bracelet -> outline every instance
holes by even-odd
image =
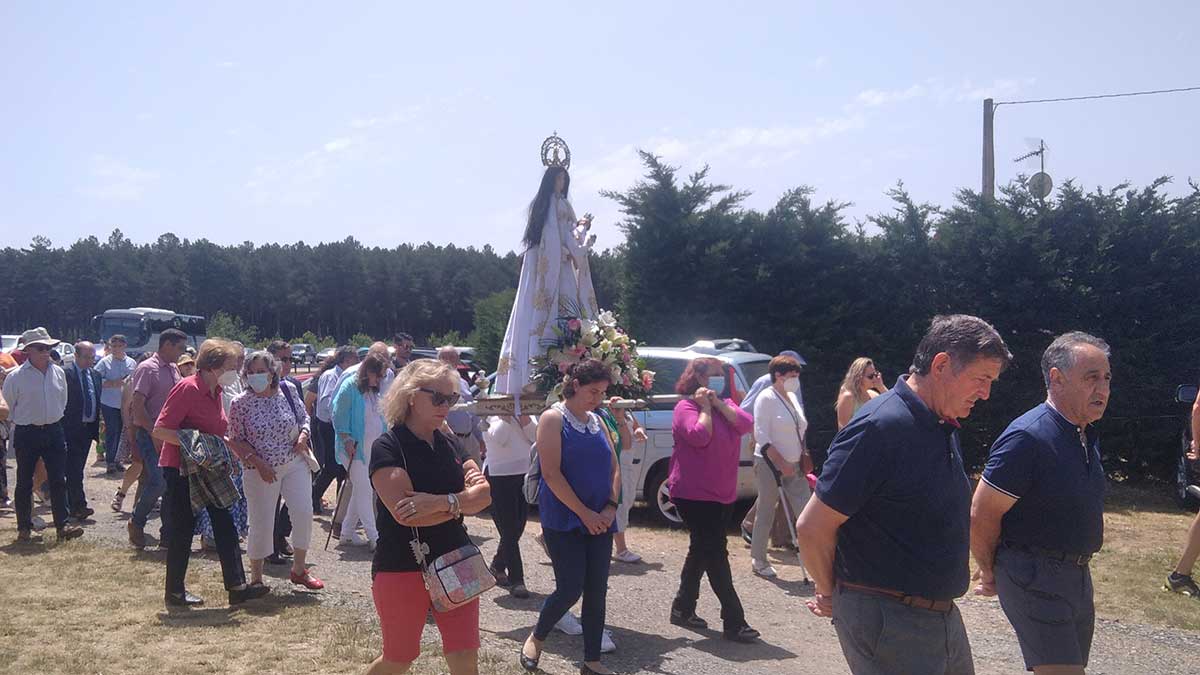
[[[461,505],[456,494],[451,493],[447,495],[449,506],[449,512],[452,517],[456,518],[461,515]]]

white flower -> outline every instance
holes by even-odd
[[[601,312],[598,318],[600,324],[606,326],[616,326],[616,317],[610,310],[606,310]]]
[[[611,351],[613,347],[613,343],[607,339],[603,339],[599,344],[599,348],[601,352],[607,353]]]

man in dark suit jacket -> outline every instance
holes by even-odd
[[[68,400],[62,422],[67,443],[66,479],[67,485],[68,511],[74,519],[83,520],[92,515],[95,510],[88,508],[83,484],[85,468],[92,442],[99,439],[100,404],[99,399],[102,388],[102,378],[92,367],[95,361],[95,349],[91,342],[82,341],[75,343],[75,363],[64,369],[68,393]]]

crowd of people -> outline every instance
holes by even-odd
[[[80,537],[90,515],[83,474],[93,444],[103,438],[105,474],[123,478],[110,507],[122,511],[136,483],[127,533],[131,546],[148,547],[147,523],[159,512],[158,546],[166,550],[165,603],[173,607],[203,604],[184,584],[194,538],[200,534],[217,552],[231,606],[269,595],[263,565],[291,565],[290,583],[313,592],[325,588],[308,561],[315,514],[332,513],[338,546],[365,546],[372,552],[372,587],[384,648],[367,673],[403,673],[416,658],[426,617],[432,612],[452,675],[477,673],[480,641],[479,594],[493,580],[516,598],[528,598],[521,546],[531,503],[537,503],[542,543],[551,561],[555,582],[516,657],[522,667],[534,672],[554,628],[583,634],[582,673],[610,673],[601,656],[615,647],[606,626],[610,565],[639,563],[625,538],[636,488],[625,474],[633,444],[647,439],[634,417],[608,397],[613,372],[602,362],[587,359],[568,369],[562,400],[540,415],[482,417],[457,404],[472,398],[453,347],[439,350],[437,359],[411,360],[412,337],[372,344],[361,361],[355,348],[340,347],[304,385],[291,376],[291,346],[281,340],[253,353],[226,339],[208,339],[192,354],[181,331],[165,330],[155,353],[139,363],[125,353],[125,339],[114,335],[98,363],[91,343],[76,342],[74,363],[62,368],[50,360],[56,341],[42,328],[22,335],[20,365],[1,363],[0,429],[16,456],[17,541],[36,542],[31,497],[46,490],[59,540]],[[743,437],[752,436],[758,500],[742,526],[755,576],[777,576],[766,555],[780,511],[788,515],[783,544],[795,546],[814,585],[809,610],[830,618],[852,673],[974,673],[970,642],[955,600],[970,590],[968,555],[975,557],[975,593],[998,596],[1029,669],[1041,673],[1083,672],[1091,649],[1094,615],[1089,560],[1102,546],[1105,479],[1094,425],[1105,413],[1110,389],[1109,346],[1100,338],[1076,331],[1055,338],[1041,359],[1047,399],[1011,423],[992,445],[981,479],[973,490],[963,464],[958,430],[1013,358],[998,331],[977,316],[936,316],[916,351],[910,371],[888,387],[874,361],[863,356],[850,364],[835,402],[839,429],[817,473],[806,440],[808,425],[800,379],[806,362],[794,351],[780,353],[740,402],[729,397],[723,363],[712,356],[693,359],[675,384],[674,446],[667,486],[688,533],[688,546],[668,620],[691,631],[708,629],[696,608],[704,575],[720,602],[721,635],[734,642],[759,640],[735,588],[725,527],[734,506]],[[461,571],[482,555],[468,537],[463,518],[489,509],[500,537],[491,561],[454,578],[459,587],[436,593],[440,564]],[[1166,580],[1169,589],[1200,597],[1190,571],[1200,551],[1200,515],[1179,565]],[[337,505],[326,503],[324,494],[337,482]],[[1192,422],[1200,428],[1200,402]]]

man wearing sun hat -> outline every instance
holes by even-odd
[[[51,338],[46,328],[40,327],[23,332],[21,343],[27,361],[4,379],[2,394],[11,411],[11,419],[15,426],[13,441],[17,462],[17,480],[14,494],[18,525],[18,542],[32,542],[32,495],[34,470],[39,459],[45,463],[50,484],[53,519],[60,540],[71,539],[83,535],[83,529],[69,524],[65,475],[66,443],[62,422],[67,402],[66,376],[62,368],[52,363],[50,350],[61,342]]]

